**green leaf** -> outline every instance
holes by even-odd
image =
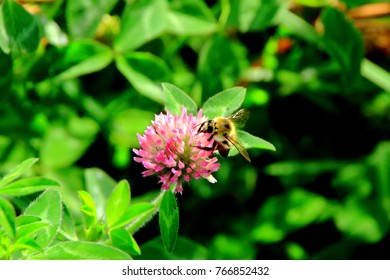
[[[42,222],[42,220],[40,217],[27,215],[21,215],[23,216],[18,216],[15,221],[16,223],[16,235],[17,239],[27,239],[41,229],[49,226],[49,224],[45,222]]]
[[[165,30],[166,24],[166,16],[168,9],[166,0],[138,0],[127,4],[125,9],[121,17],[121,31],[115,40],[114,45],[115,50],[119,52],[123,52],[135,49],[157,37]]]
[[[129,205],[130,201],[130,186],[127,180],[121,180],[116,186],[110,196],[107,202],[106,211],[106,216],[107,226],[110,227],[118,221],[123,216],[127,209]]]
[[[242,87],[234,87],[223,91],[211,97],[203,103],[203,108],[204,112],[203,113],[211,119],[220,116],[227,117],[231,115],[239,109],[245,98],[246,89]]]
[[[126,210],[119,220],[116,221],[111,227],[112,229],[129,225],[129,224],[134,222],[140,219],[144,216],[154,212],[155,207],[153,204],[145,202],[140,202],[142,203],[134,203],[129,207]]]
[[[328,205],[326,199],[316,194],[305,191],[301,189],[294,189],[285,194],[276,196],[275,196],[267,200],[265,204],[263,204],[258,213],[256,226],[252,230],[250,235],[253,240],[265,243],[272,243],[280,241],[289,233],[306,226],[320,219],[327,210]]]
[[[163,104],[165,100],[161,90],[160,83],[172,80],[170,77],[171,74],[169,68],[163,60],[149,53],[134,52],[125,55],[116,57],[116,65],[118,69],[139,93],[161,104]]]
[[[18,216],[15,221],[17,227],[23,226],[31,223],[40,222],[41,220],[41,218],[36,216],[24,215],[20,215],[22,216]]]
[[[17,196],[21,196],[30,194],[47,189],[47,188],[56,187],[60,187],[59,183],[53,180],[46,178],[36,177],[32,177],[34,178],[26,178],[20,179],[12,183],[11,183],[4,187],[0,188],[0,194],[3,194]]]
[[[65,12],[68,29],[71,35],[76,38],[88,37],[92,37],[95,31],[101,22],[104,14],[109,13],[116,4],[117,4],[118,0],[85,0],[81,1],[77,0],[68,0],[66,4],[66,8]]]
[[[352,22],[339,10],[332,8],[326,8],[322,16],[322,21],[324,25],[325,33],[323,39],[325,44],[324,45],[328,53],[337,61],[341,68],[343,75],[344,88],[349,89],[350,85],[356,83],[360,77],[360,68],[362,60],[364,56],[364,43],[360,33]]]
[[[278,13],[279,9],[284,6],[277,0],[260,0],[256,1],[248,0],[233,0],[231,6],[231,12],[227,22],[227,26],[232,27],[238,27],[239,31],[243,33],[251,32],[256,31],[261,31],[275,24],[275,18]]]
[[[130,108],[120,112],[114,116],[111,124],[109,138],[110,142],[114,144],[125,148],[128,154],[128,147],[135,147],[139,146],[139,141],[136,135],[138,133],[142,134],[145,130],[146,126],[150,125],[152,120],[154,119],[154,114],[151,112],[137,109],[133,108]]]
[[[166,191],[164,195],[160,206],[159,217],[159,221],[161,236],[165,247],[168,252],[172,252],[174,249],[176,241],[178,236],[179,222],[179,212],[175,196],[171,191]]]
[[[204,43],[199,53],[199,56],[197,68],[202,86],[203,100],[224,89],[234,86],[241,77],[241,72],[240,68],[242,64],[250,63],[247,60],[247,55],[241,45],[220,33],[218,33]]]
[[[91,196],[88,192],[82,190],[82,191],[78,191],[80,198],[82,204],[80,209],[83,215],[85,223],[85,228],[88,229],[92,227],[98,219],[96,212],[96,207],[94,202]]]
[[[161,238],[157,237],[145,243],[141,247],[142,254],[139,256],[135,256],[135,259],[144,260],[200,260],[204,260],[208,259],[208,251],[205,247],[200,244],[186,238],[178,236],[178,238],[173,252],[169,253],[165,250],[163,243]]]
[[[335,217],[335,224],[338,229],[348,237],[370,243],[375,243],[383,239],[388,232],[390,225],[387,217],[387,213],[377,201],[376,199],[365,200],[361,200],[351,197],[347,199],[346,203],[337,210]]]
[[[4,199],[0,197],[0,229],[4,230],[7,236],[13,239],[15,236],[16,231],[15,224],[15,211],[11,203]]]
[[[76,240],[78,239],[77,236],[74,221],[72,216],[67,206],[64,203],[63,208],[63,215],[62,219],[61,226],[59,233],[63,235],[66,239],[71,240]]]
[[[40,34],[38,24],[34,16],[28,13],[23,7],[12,0],[6,0],[2,8],[5,28],[8,35],[11,50],[16,51],[25,51],[30,53],[35,51],[39,44],[40,38]]]
[[[216,234],[208,245],[209,255],[209,259],[222,260],[234,260],[238,259],[243,260],[252,260],[256,258],[256,254],[255,245],[250,240],[246,239],[237,238],[237,236],[231,236],[223,234]]]
[[[44,192],[37,200],[31,203],[27,209],[24,214],[27,215],[32,215],[41,218],[42,222],[48,223],[50,227],[45,227],[35,233],[35,241],[43,248],[49,245],[54,239],[58,232],[60,228],[62,216],[62,200],[61,196],[59,192],[55,190],[49,189]]]
[[[217,23],[214,16],[212,12],[203,1],[197,0],[191,0],[170,1],[169,11],[167,14],[167,31],[176,35],[183,36],[206,35],[215,32],[217,29]]]
[[[112,245],[122,250],[131,255],[140,255],[141,251],[137,243],[133,237],[132,235],[131,235],[125,230],[121,228],[117,228],[119,229],[111,230],[110,234]]]
[[[96,41],[90,40],[82,40],[73,42],[66,47],[64,51],[64,56],[55,66],[53,70],[60,73],[58,74],[57,78],[62,80],[75,78],[83,75],[93,73],[103,69],[112,62],[114,57],[113,53],[111,49],[105,45]]]
[[[89,168],[85,170],[85,174],[86,188],[88,192],[91,196],[93,200],[96,205],[96,209],[97,217],[99,218],[103,217],[105,213],[105,209],[107,201],[111,194],[114,188],[117,183],[108,175],[102,170],[97,168]]]
[[[197,113],[197,107],[195,103],[191,97],[183,91],[177,87],[171,84],[167,83],[163,83],[162,85],[163,89],[163,92],[166,97],[165,109],[170,111],[173,115],[179,115],[181,112],[182,107],[183,105],[186,109],[188,114],[191,114],[196,115]]]
[[[304,247],[294,242],[290,242],[286,244],[286,254],[289,260],[305,260],[309,259],[309,256]]]
[[[247,149],[255,148],[258,149],[264,149],[274,151],[276,151],[274,145],[267,141],[256,136],[252,135],[249,133],[241,130],[237,130],[237,138],[242,145]],[[238,154],[237,148],[233,147],[229,153],[229,156],[234,156]]]
[[[31,251],[28,254],[37,252],[42,251],[42,249],[40,245],[34,240],[30,238],[25,237],[21,237],[23,238],[20,238],[11,246],[10,251],[12,252],[16,252],[22,250],[27,250]]]
[[[50,226],[48,223],[44,222],[43,222],[39,220],[34,222],[24,224],[17,227],[17,238],[24,238],[29,237],[34,234],[38,231],[42,229]]]
[[[3,186],[16,179],[25,173],[32,165],[38,161],[38,158],[31,158],[24,161],[17,166],[3,177],[0,181],[0,186]]]
[[[93,142],[99,130],[97,122],[90,118],[86,117],[82,118],[72,117],[68,124],[56,123],[51,124],[46,130],[44,135],[42,144],[40,148],[40,157],[43,164],[55,169],[69,167],[81,157]]]
[[[49,248],[43,252],[29,257],[29,259],[38,260],[131,260],[130,256],[122,251],[112,247],[96,243],[85,242],[81,241],[69,241],[57,244]]]

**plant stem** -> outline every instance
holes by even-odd
[[[141,228],[154,217],[154,215],[158,213],[159,211],[161,202],[164,195],[165,191],[161,191],[155,199],[151,202],[155,207],[153,210],[139,217],[132,222],[127,229],[128,230],[130,234],[134,234],[136,232]]]

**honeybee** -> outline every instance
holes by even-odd
[[[214,139],[213,145],[210,147],[197,147],[206,150],[218,150],[218,151],[222,157],[227,157],[232,146],[233,145],[245,159],[249,162],[251,162],[250,158],[246,150],[237,138],[236,128],[244,126],[249,117],[249,111],[245,109],[241,109],[234,114],[226,118],[224,117],[217,117],[212,120],[205,121],[199,125],[198,133],[207,133],[211,134],[208,140],[209,142],[213,137]]]

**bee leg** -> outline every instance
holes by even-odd
[[[207,147],[195,146],[196,147],[203,150],[210,151],[214,151],[216,149],[217,143],[218,142],[214,141],[212,146],[211,147]]]

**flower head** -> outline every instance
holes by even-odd
[[[163,189],[169,190],[171,184],[175,184],[175,192],[182,192],[182,184],[183,180],[189,182],[191,178],[195,179],[204,178],[213,183],[217,180],[211,174],[219,169],[219,164],[216,157],[209,158],[213,152],[198,147],[210,147],[213,140],[208,141],[209,135],[204,133],[198,133],[197,126],[201,123],[207,120],[202,114],[202,109],[198,112],[197,116],[189,115],[183,105],[181,115],[172,115],[168,110],[166,114],[161,113],[155,116],[151,126],[148,126],[143,136],[137,134],[141,148],[132,150],[137,155],[134,160],[143,164],[146,169],[142,174],[146,176],[158,174]]]

